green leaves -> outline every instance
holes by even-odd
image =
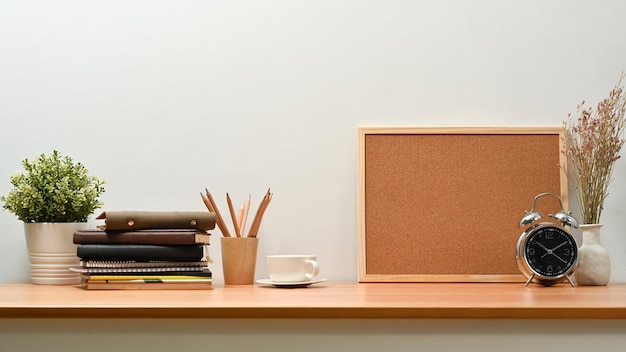
[[[26,159],[22,160],[23,171],[10,176],[10,181],[13,187],[7,196],[0,197],[3,203],[3,208],[13,213],[21,220],[27,222],[84,222],[102,204],[99,200],[99,196],[105,191],[104,187],[105,181],[90,175],[82,163],[75,163],[71,157],[61,155],[56,149],[50,154],[42,154],[36,159],[32,161]]]

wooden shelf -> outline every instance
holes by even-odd
[[[553,287],[533,286],[526,287],[518,283],[351,283],[325,282],[302,289],[286,289],[262,285],[226,286],[216,283],[214,290],[147,290],[89,291],[73,286],[45,286],[26,283],[12,283],[0,284],[0,318],[251,318],[405,318],[544,319],[626,319],[626,283],[599,287],[572,287],[564,284]]]

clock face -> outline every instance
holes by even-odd
[[[548,226],[544,227],[540,227],[532,232],[528,237],[524,249],[524,255],[530,269],[537,274],[545,277],[556,278],[567,274],[572,270],[576,263],[577,259],[577,246],[573,237],[560,227],[554,226]]]

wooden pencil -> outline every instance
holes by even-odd
[[[241,237],[240,229],[234,209],[233,204],[231,198],[228,193],[226,193],[227,201],[229,209],[235,231],[236,237]]]
[[[227,227],[211,194],[208,190],[209,189],[205,189],[207,199],[213,209],[213,211],[216,215],[216,220],[224,237],[231,237],[230,232],[229,232]]]
[[[248,214],[251,201],[251,197],[249,194],[246,201],[243,206],[243,213],[240,222],[240,230],[243,237],[243,234],[244,236],[247,219]]]
[[[215,212],[207,197],[201,192],[200,193],[201,197],[203,201],[203,202],[207,208],[210,212]]]
[[[228,230],[223,222],[223,220],[219,218],[215,210],[215,209],[208,198],[201,191],[200,193],[201,197],[205,205],[210,212],[216,213],[216,222],[222,233],[225,237],[230,237]]]
[[[248,237],[257,237],[260,226],[262,219],[264,213],[271,200],[272,196],[269,189],[268,189],[259,206],[255,215],[253,222],[249,231]]]
[[[259,222],[260,210],[261,209],[265,199],[266,199],[266,196],[265,195],[263,199],[262,199],[256,212],[252,222],[250,228],[248,235],[248,237],[254,237],[256,236],[255,231],[256,226],[257,228],[257,223]]]
[[[265,212],[273,196],[273,195],[271,192],[267,197],[265,203],[264,201],[263,207],[261,211],[261,215],[260,215],[257,227],[255,230],[255,232],[254,236],[256,237],[258,232],[260,228],[261,223]]]
[[[237,217],[237,222],[240,230],[240,234],[244,235],[243,234],[243,228],[242,230],[243,225],[242,225],[244,209],[244,204],[242,204],[239,208],[238,214]]]

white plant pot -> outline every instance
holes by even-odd
[[[69,268],[79,266],[79,259],[76,252],[76,246],[73,242],[73,235],[76,231],[87,228],[87,222],[82,223],[24,223],[24,228],[29,255],[31,278],[32,284],[41,284],[62,285],[77,284],[81,282],[80,274],[70,271]]]

